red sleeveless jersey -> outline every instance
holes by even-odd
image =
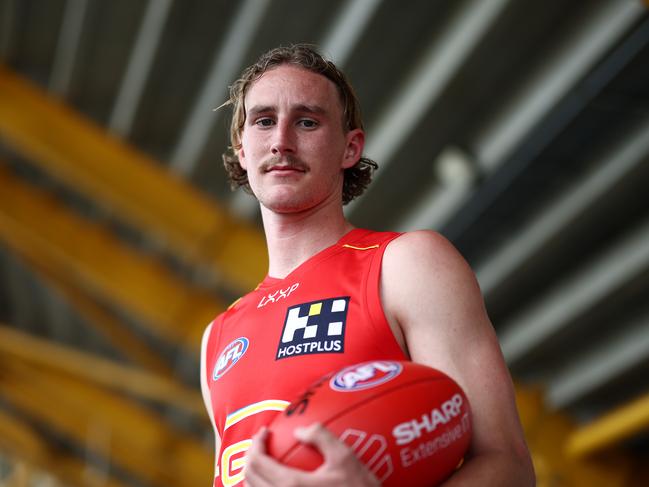
[[[310,384],[331,371],[356,362],[378,359],[405,360],[404,355],[387,322],[380,301],[379,281],[382,258],[387,244],[400,234],[356,229],[343,236],[339,242],[313,256],[283,279],[267,277],[256,289],[236,302],[213,322],[206,346],[206,374],[212,403],[215,422],[221,442],[214,485],[234,486],[242,481],[245,454],[251,443],[251,438],[261,426],[266,425]]]

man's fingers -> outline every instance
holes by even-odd
[[[328,441],[338,441],[328,430],[319,423],[314,423],[308,426],[296,428],[294,432],[295,437],[302,442],[318,446],[322,443],[326,443]]]
[[[294,433],[297,439],[305,443],[315,446],[322,454],[326,461],[334,457],[338,458],[340,455],[351,454],[351,451],[335,436],[327,429],[319,423],[315,423],[307,427],[301,428],[297,428]]]
[[[253,442],[247,453],[246,464],[244,471],[245,479],[245,484],[254,487],[260,487],[286,485],[286,478],[293,478],[296,474],[295,470],[285,466],[276,461],[267,455],[265,445],[268,434],[267,428],[263,427],[253,438]]]
[[[262,426],[258,431],[252,438],[253,442],[249,450],[255,450],[260,452],[265,453],[266,450],[265,445],[268,434],[268,430],[266,426]]]
[[[248,449],[244,471],[246,486],[263,487],[273,485],[266,477],[269,475],[266,473],[267,467],[265,467],[267,457],[265,444],[268,434],[267,427],[262,427],[252,438],[253,442],[249,449]]]
[[[244,486],[246,487],[273,487],[273,484],[253,469],[245,469]]]
[[[296,438],[305,443],[312,445],[320,451],[324,458],[324,463],[318,470],[329,470],[329,475],[334,475],[329,479],[335,484],[339,484],[341,479],[340,475],[343,471],[343,479],[352,479],[350,485],[378,486],[380,483],[376,478],[356,456],[352,450],[342,441],[322,425],[317,422],[305,428],[300,428],[296,429],[295,433]]]

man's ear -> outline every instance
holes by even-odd
[[[347,141],[341,168],[346,169],[352,167],[358,162],[362,155],[364,146],[365,136],[362,129],[355,129],[348,132],[346,136]]]
[[[243,147],[242,147],[237,150],[237,154],[239,163],[244,170],[247,170],[245,159],[245,153],[243,149]]]

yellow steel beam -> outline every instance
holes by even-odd
[[[572,458],[565,454],[564,447],[576,428],[574,421],[564,413],[548,410],[545,404],[543,390],[537,387],[516,385],[516,399],[524,432],[535,468],[538,487],[550,487],[558,485],[567,485],[579,487],[627,487],[632,465],[618,452],[611,452],[608,458],[593,462]]]
[[[645,433],[649,427],[649,392],[633,401],[605,415],[592,423],[581,427],[571,434],[566,443],[566,454],[572,458],[584,458],[592,454],[616,445],[620,442],[631,437],[635,434]]]
[[[57,100],[46,95],[36,86],[0,65],[0,132],[8,143],[32,159],[42,167],[89,197],[95,199],[137,227],[161,237],[183,257],[212,269],[238,288],[248,290],[257,284],[265,272],[267,260],[263,236],[257,229],[240,222],[236,222],[210,200],[200,194],[188,184],[166,171],[162,165],[108,134],[103,129]]]
[[[89,467],[77,458],[63,453],[48,443],[21,419],[0,410],[0,450],[11,456],[22,460],[49,473],[70,485],[78,487],[86,487]],[[105,479],[104,487],[126,487],[120,482],[110,477]]]
[[[154,350],[141,338],[136,335],[123,321],[119,319],[105,307],[69,282],[69,276],[60,274],[56,276],[34,261],[24,258],[26,262],[50,287],[54,289],[84,317],[89,325],[93,327],[129,360],[150,371],[169,377],[173,377],[173,368],[170,363]]]
[[[131,393],[146,399],[162,402],[186,409],[204,417],[204,408],[201,396],[198,392],[191,390],[174,380],[136,368],[127,366],[42,339],[38,339],[4,325],[0,325],[0,352],[8,358],[18,359],[37,366],[49,372],[61,372],[114,390]]]
[[[31,461],[43,461],[48,454],[47,447],[36,433],[19,419],[12,416],[0,409],[0,450],[18,452],[21,457]]]
[[[0,378],[0,394],[13,406],[84,447],[92,450],[118,465],[147,483],[167,487],[182,485],[203,485],[209,482],[213,463],[209,449],[198,440],[174,430],[154,411],[118,395],[83,381],[51,371],[46,374],[40,369],[10,360],[3,360]]]
[[[0,239],[5,241],[14,252],[39,265],[55,276],[62,276],[76,287],[126,309],[151,326],[152,331],[170,340],[188,342],[197,350],[200,344],[200,336],[204,327],[222,308],[212,296],[181,281],[160,262],[151,256],[136,251],[119,240],[105,227],[76,215],[47,193],[34,187],[0,167],[0,193],[2,197],[0,208]]]

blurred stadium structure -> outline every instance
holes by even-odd
[[[435,228],[453,240],[477,272],[491,316],[518,387],[520,410],[541,486],[600,486],[649,485],[649,196],[649,9],[641,0],[312,0],[103,0],[0,0],[0,484],[8,486],[194,486],[210,484],[212,438],[198,391],[198,349],[201,330],[220,309],[258,281],[265,272],[265,251],[255,201],[228,190],[219,156],[226,147],[227,111],[213,111],[240,70],[268,48],[294,42],[315,42],[349,74],[362,102],[368,136],[366,153],[382,165],[365,197],[349,205],[348,215],[356,225],[382,229]]]

